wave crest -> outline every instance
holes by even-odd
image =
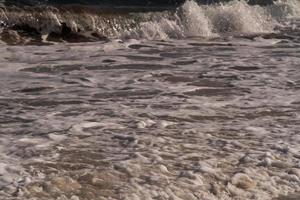
[[[120,12],[100,10],[80,9],[59,9],[51,7],[39,8],[2,8],[0,14],[0,21],[2,25],[2,32],[5,32],[4,37],[2,33],[2,41],[11,35],[6,33],[13,32],[21,37],[37,37],[48,40],[55,38],[58,40],[68,40],[73,37],[90,41],[106,38],[126,38],[161,39],[173,38],[196,37],[213,37],[224,34],[233,33],[255,33],[268,32],[272,31],[277,24],[278,19],[280,18],[300,15],[300,4],[298,0],[278,1],[276,4],[263,7],[257,5],[252,7],[244,1],[235,0],[228,3],[212,5],[199,5],[194,1],[188,1],[176,10],[160,12]]]

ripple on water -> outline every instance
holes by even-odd
[[[298,199],[299,181],[299,121],[298,68],[300,61],[297,56],[298,48],[287,48],[272,39],[266,39],[255,37],[249,39],[236,37],[202,41],[197,37],[184,40],[160,41],[115,42],[98,43],[60,44],[45,47],[37,46],[16,46],[12,47],[0,46],[0,51],[7,59],[2,60],[0,87],[0,133],[0,159],[4,164],[0,166],[0,195],[4,200],[13,199],[35,199],[47,200],[58,199],[87,200],[110,199],[114,200],[123,199],[207,199]],[[271,54],[277,58],[270,59]]]

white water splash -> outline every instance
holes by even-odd
[[[176,10],[178,11],[139,13],[122,15],[117,13],[109,16],[98,13],[89,13],[88,11],[80,13],[69,11],[61,12],[57,9],[41,10],[8,10],[2,9],[0,15],[0,20],[2,24],[9,26],[28,26],[36,30],[42,34],[59,33],[63,31],[63,26],[67,26],[73,32],[88,35],[84,33],[97,33],[98,35],[113,39],[119,38],[124,39],[132,38],[139,39],[157,40],[162,39],[175,39],[189,37],[200,37],[209,38],[232,33],[254,33],[271,32],[278,23],[278,22],[287,17],[296,17],[300,15],[300,4],[299,0],[281,0],[272,5],[263,7],[258,5],[254,6],[250,6],[244,1],[233,0],[227,3],[211,5],[199,5],[194,1],[188,1]]]
[[[298,0],[280,0],[276,2],[275,3],[275,4],[268,7],[267,10],[271,13],[273,17],[278,19],[282,18],[291,17],[299,17],[300,15],[300,1]]]
[[[210,6],[199,5],[193,1],[188,1],[181,7],[180,7],[176,13],[175,19],[166,19],[164,18],[154,22],[152,21],[143,23],[140,27],[129,34],[133,37],[152,39],[180,38],[187,37],[203,37],[208,38],[213,37],[227,33],[252,33],[271,32],[277,23],[268,12],[265,8],[258,6],[250,6],[244,1],[233,1],[226,4],[208,5]]]
[[[203,8],[199,6],[196,2],[192,1],[188,1],[181,7],[180,11],[182,14],[182,20],[181,18],[184,27],[185,27],[186,36],[195,36],[210,37],[213,35],[212,30],[212,25],[209,18],[204,14]]]
[[[219,33],[232,32],[241,32],[245,33],[262,32],[269,32],[273,30],[275,23],[275,21],[263,7],[257,6],[252,6],[248,5],[245,1],[232,1],[232,2],[215,6],[205,6],[206,15],[207,15],[213,25],[214,31]]]

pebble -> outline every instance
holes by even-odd
[[[33,185],[31,187],[30,185],[27,189],[29,193],[34,194],[43,193],[43,188],[41,186]]]
[[[233,195],[236,196],[242,196],[240,197],[245,196],[245,191],[241,189],[238,188],[230,183],[228,183],[227,187],[229,192]]]
[[[77,196],[73,195],[70,199],[71,200],[79,200],[81,199]]]
[[[166,166],[161,164],[162,165],[158,165],[158,167],[162,173],[169,174],[171,174],[167,168]]]
[[[137,123],[137,128],[142,129],[146,128],[147,126],[146,122],[142,121],[141,121]]]
[[[256,182],[251,179],[247,174],[239,173],[238,173],[234,175],[231,180],[232,184],[239,188],[246,190],[248,190],[254,188],[256,186]]]
[[[143,129],[149,127],[151,127],[156,124],[156,122],[150,119],[146,119],[148,120],[142,121],[137,122],[136,126],[138,127],[136,128]]]
[[[52,179],[51,182],[54,187],[57,187],[60,191],[65,192],[71,192],[76,191],[81,188],[81,186],[77,181],[72,179],[73,178],[67,177],[56,177]]]
[[[158,123],[158,127],[162,129],[166,128],[170,126],[175,125],[175,123],[166,121],[161,121]]]
[[[152,126],[156,124],[156,122],[150,119],[147,119],[146,122],[147,126],[151,127]]]
[[[267,166],[271,166],[272,164],[272,160],[268,157],[264,158],[264,159],[261,163],[261,165],[267,167]]]

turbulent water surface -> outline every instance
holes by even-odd
[[[251,6],[242,0],[214,5],[200,5],[190,0],[178,8],[165,11],[130,10],[98,9],[75,7],[61,8],[49,7],[3,7],[0,14],[1,27],[0,62],[0,200],[9,200],[189,200],[272,199],[283,200],[300,198],[300,9],[299,0],[288,0],[265,6]]]

